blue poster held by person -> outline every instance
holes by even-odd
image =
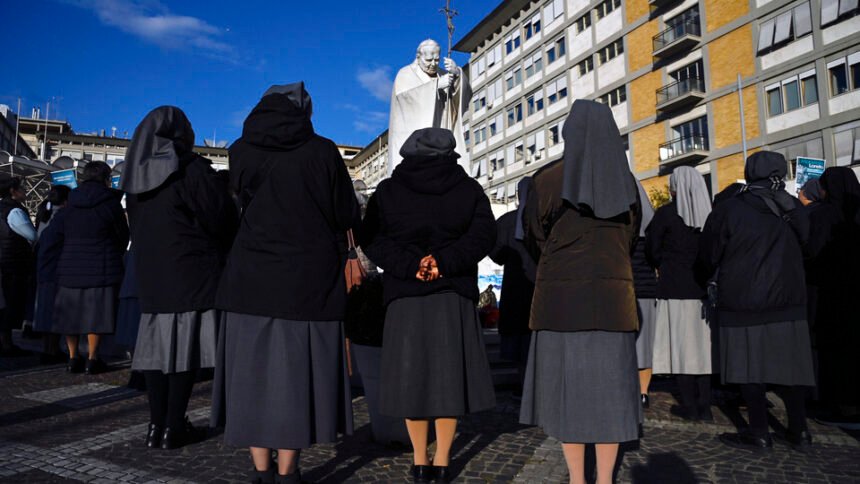
[[[78,186],[76,178],[76,171],[75,167],[70,169],[56,171],[51,173],[51,178],[52,184],[57,185],[64,185],[74,189]]]
[[[796,182],[797,192],[799,193],[801,188],[810,180],[820,178],[824,172],[825,168],[825,161],[821,159],[798,157],[796,161]]]

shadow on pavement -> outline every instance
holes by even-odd
[[[635,484],[655,484],[660,483],[689,484],[699,482],[696,477],[691,467],[679,456],[675,452],[663,453],[649,455],[646,463],[634,465],[631,469],[632,482]]]

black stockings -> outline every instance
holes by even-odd
[[[686,407],[692,409],[699,409],[706,408],[710,405],[711,397],[711,375],[678,375],[676,376],[681,398],[681,404]]]
[[[143,371],[147,387],[151,417],[151,423],[162,428],[183,429],[187,407],[192,391],[195,377],[192,371],[168,374],[155,370]]]
[[[758,436],[762,436],[768,433],[766,385],[762,384],[744,384],[740,386],[742,395],[748,406],[749,424],[751,432]],[[798,434],[806,429],[806,411],[805,407],[806,387],[798,386],[774,386],[774,391],[784,400],[788,418],[788,432]]]

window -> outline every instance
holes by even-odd
[[[619,39],[614,42],[601,49],[598,53],[599,65],[602,65],[620,55],[624,52],[623,40]]]
[[[521,121],[523,117],[522,103],[518,103],[512,106],[511,106],[506,109],[507,121],[507,126],[509,127]]]
[[[472,165],[471,174],[472,178],[478,178],[484,175],[485,174],[483,170],[481,169],[482,167],[483,161],[481,160],[476,162]]]
[[[836,96],[860,88],[860,52],[856,52],[847,56],[828,63],[829,78],[831,97]]]
[[[513,146],[509,148],[511,155],[507,159],[513,159],[515,163],[523,161],[524,157],[524,146],[522,140]]]
[[[676,81],[686,81],[690,79],[703,79],[703,60],[699,60],[670,73],[669,76]]]
[[[524,64],[525,68],[526,78],[530,78],[536,74],[542,73],[543,67],[543,58],[542,54],[539,50],[530,58],[526,60]]]
[[[562,142],[562,136],[561,138],[563,122],[559,122],[549,127],[548,131],[549,135],[549,145],[550,147],[558,145]]]
[[[599,20],[610,14],[613,11],[621,6],[621,0],[606,0],[597,6],[596,11],[598,21]]]
[[[491,49],[487,51],[486,58],[486,62],[487,68],[491,67],[496,64],[501,62],[502,58],[501,45],[498,45]]]
[[[810,6],[809,2],[805,2],[796,7],[762,23],[759,30],[758,54],[763,54],[782,47],[787,44],[801,37],[811,33],[811,19]]]
[[[487,133],[486,126],[482,124],[481,126],[474,130],[474,140],[475,144],[481,143],[487,140]]]
[[[501,99],[503,95],[502,86],[502,80],[503,79],[499,78],[487,87],[487,105],[492,107],[497,99]]]
[[[505,159],[503,150],[499,150],[494,154],[490,156],[490,165],[493,171],[497,171],[503,169],[505,165]]]
[[[563,58],[566,52],[565,43],[565,37],[560,37],[551,45],[547,49],[547,64],[551,64],[557,60]]]
[[[527,41],[537,34],[541,31],[541,25],[540,14],[537,14],[523,26],[525,38]]]
[[[531,116],[543,110],[544,104],[543,95],[543,91],[539,89],[526,97],[527,111],[527,115]]]
[[[578,35],[591,26],[592,22],[591,17],[591,12],[589,11],[575,21],[576,29]]]
[[[562,75],[562,76],[551,82],[546,86],[546,94],[548,105],[552,105],[561,100],[566,98],[568,93],[567,90],[567,75]]]
[[[612,107],[616,106],[626,101],[626,89],[624,85],[603,95],[598,98],[597,101]]]
[[[783,80],[779,83],[774,84],[766,87],[767,107],[769,117],[775,116],[801,108],[818,102],[818,98],[816,76],[815,70],[811,70]]]
[[[860,13],[860,7],[858,7],[858,0],[821,0],[821,26],[824,27],[828,25],[833,24],[854,16]]]
[[[704,116],[673,127],[672,128],[675,134],[679,139],[685,140],[689,140],[689,142],[680,147],[684,152],[696,149],[708,150],[708,128],[707,117]]]
[[[546,5],[544,12],[546,23],[549,24],[556,20],[564,15],[564,0],[550,0]]]
[[[468,125],[464,124],[463,131],[464,141],[466,146],[469,147],[471,143],[470,142],[471,132]]]
[[[513,50],[519,48],[521,44],[521,37],[518,29],[517,31],[509,35],[505,39],[505,48],[506,54],[512,54]]]
[[[477,112],[485,107],[486,107],[486,90],[482,90],[476,94],[473,99],[473,108],[474,112]]]
[[[848,129],[834,133],[834,139],[836,162],[836,166],[846,166],[860,163],[860,128]]]
[[[584,76],[594,69],[593,57],[589,57],[577,64],[580,77]]]
[[[489,127],[489,135],[491,138],[496,135],[500,134],[503,127],[503,115],[504,114],[500,113],[490,120]]]
[[[527,136],[525,145],[526,149],[526,164],[531,163],[542,159],[545,148],[545,132],[542,130]]]
[[[516,67],[506,72],[505,79],[506,87],[508,91],[521,84],[522,80],[522,67]]]

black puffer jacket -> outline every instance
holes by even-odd
[[[644,237],[639,237],[636,242],[631,257],[631,263],[633,271],[634,285],[635,294],[637,299],[653,299],[657,297],[657,279],[655,271],[647,259],[645,248],[646,246]]]
[[[0,200],[0,271],[8,275],[15,274],[27,275],[32,273],[34,269],[34,255],[30,243],[23,237],[12,230],[8,223],[8,217],[12,210],[17,208],[23,210],[26,214],[26,207],[8,197]]]
[[[221,279],[216,298],[216,307],[233,312],[302,321],[343,321],[346,301],[344,270],[346,257],[346,231],[360,223],[360,211],[349,175],[335,143],[314,133],[309,111],[298,107],[285,93],[273,93],[263,97],[244,122],[243,136],[230,147],[230,182],[245,204],[244,212]]]

